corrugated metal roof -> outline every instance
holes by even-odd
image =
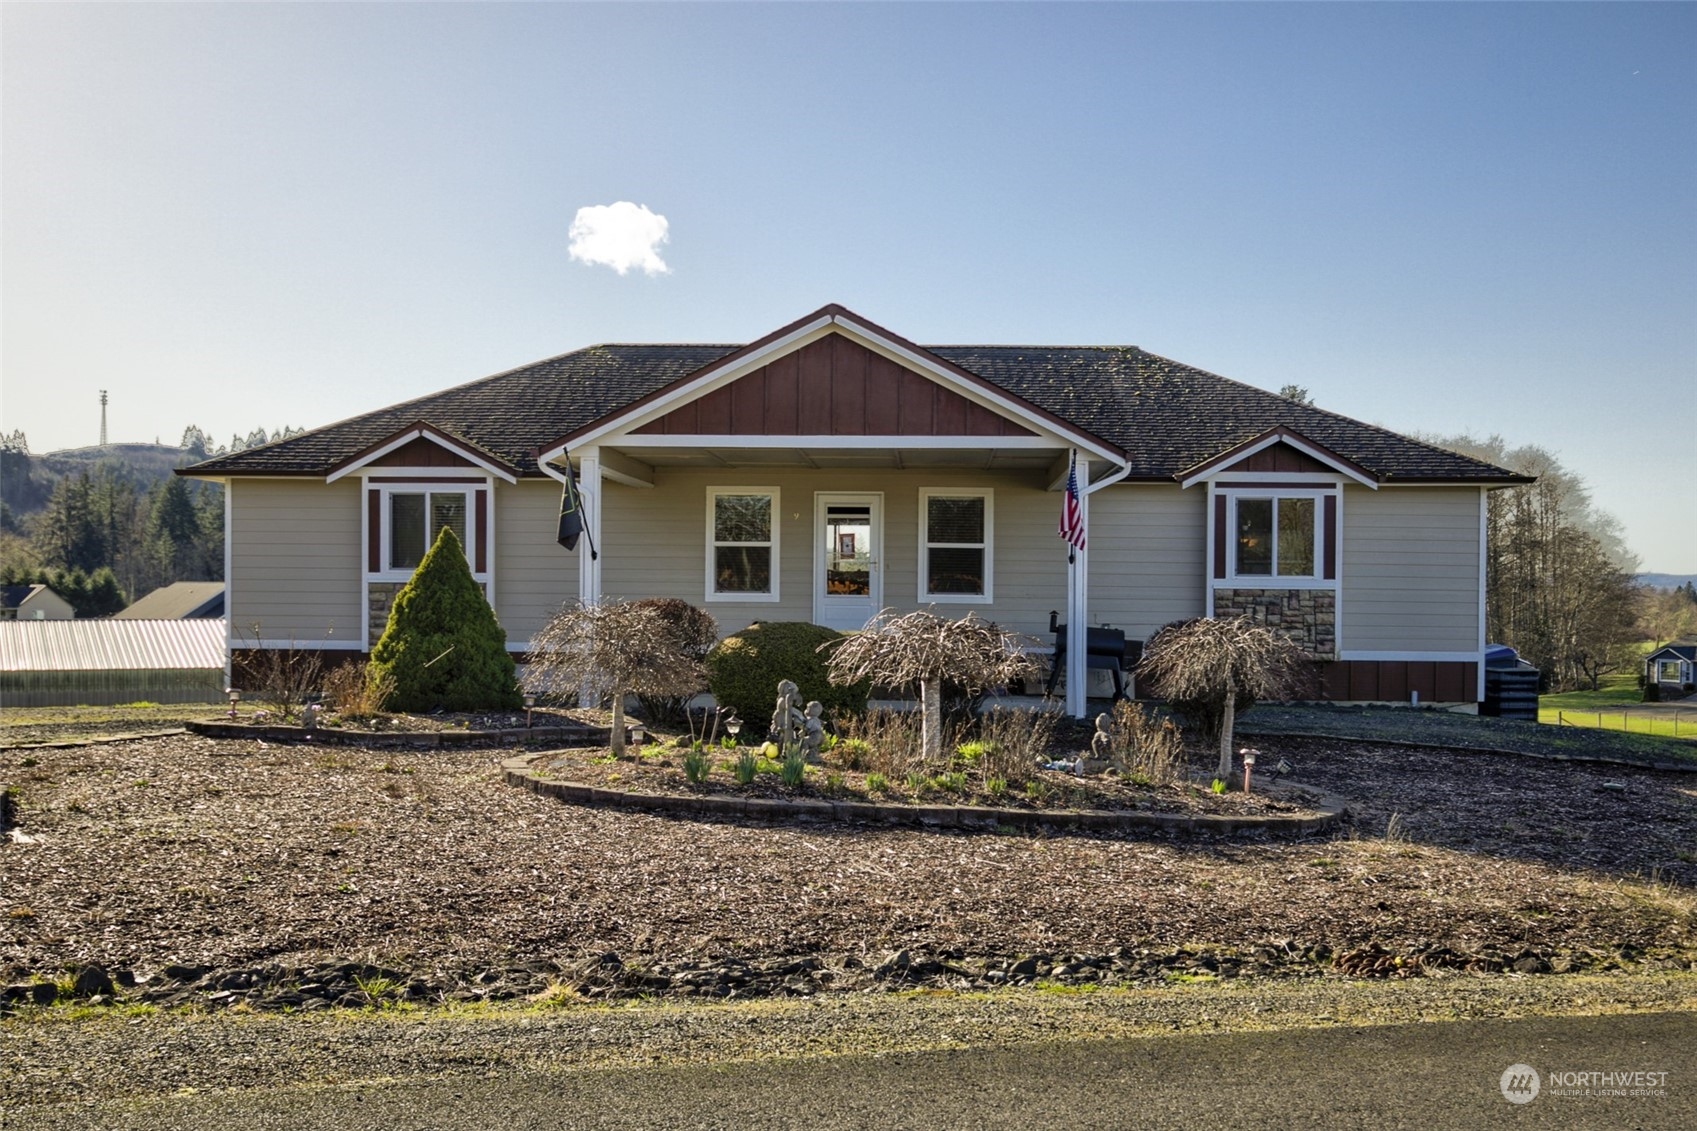
[[[0,671],[63,671],[221,669],[225,660],[226,620],[209,618],[185,620],[126,620],[0,621]]]

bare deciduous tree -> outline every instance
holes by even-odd
[[[922,753],[928,764],[941,760],[943,720],[940,689],[945,681],[958,684],[970,694],[1017,679],[1035,677],[1037,667],[1026,651],[1033,642],[970,614],[959,620],[948,620],[927,609],[896,617],[892,610],[883,610],[859,632],[830,645],[829,677],[834,684],[847,685],[869,677],[875,684],[895,688],[918,688],[922,707]]]
[[[1596,507],[1582,478],[1565,468],[1553,454],[1532,444],[1512,449],[1500,435],[1483,439],[1460,437],[1422,437],[1432,443],[1537,478],[1532,482],[1487,493],[1487,634],[1491,640],[1509,644],[1544,673],[1554,688],[1565,689],[1596,680],[1620,664],[1636,598],[1632,576],[1638,565],[1615,517]]]
[[[1138,671],[1150,681],[1152,687],[1209,734],[1218,732],[1220,744],[1219,778],[1226,779],[1232,770],[1232,740],[1236,713],[1261,700],[1291,697],[1302,694],[1313,674],[1307,655],[1292,640],[1244,617],[1220,619],[1202,618],[1166,625],[1151,638]]]
[[[625,745],[624,698],[629,694],[656,696],[688,696],[705,688],[705,671],[663,611],[640,602],[610,601],[599,604],[568,606],[557,613],[531,642],[532,659],[521,683],[530,694],[576,696],[585,693],[597,699],[610,698],[613,717],[611,743],[614,756],[622,756]]]

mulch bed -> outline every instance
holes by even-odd
[[[17,787],[18,839],[0,840],[0,981],[50,976],[96,964],[172,994],[183,986],[227,1002],[262,1000],[264,978],[289,982],[363,964],[426,995],[527,993],[554,980],[608,992],[662,992],[688,984],[716,993],[763,985],[795,992],[902,984],[976,984],[1058,977],[1419,972],[1426,969],[1534,970],[1697,961],[1691,830],[1697,827],[1697,782],[1683,775],[1268,737],[1261,750],[1296,762],[1298,778],[1362,802],[1361,824],[1339,836],[1298,840],[1145,836],[991,836],[856,826],[766,826],[571,807],[501,783],[499,764],[512,748],[418,752],[271,744],[183,735],[88,747],[0,751],[0,783]],[[353,973],[326,991],[349,997]]]

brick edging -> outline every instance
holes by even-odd
[[[609,732],[585,726],[559,726],[490,730],[394,731],[390,732],[354,730],[332,727],[319,727],[309,731],[297,726],[277,726],[207,721],[191,721],[185,724],[189,732],[212,738],[255,739],[278,742],[308,742],[331,745],[445,747],[469,746],[484,743],[512,744],[522,742],[571,743],[605,743]]]
[[[1543,753],[1487,747],[1466,746],[1372,737],[1298,732],[1247,730],[1240,726],[1237,730],[1238,735],[1262,738],[1287,738],[1368,743],[1431,751],[1521,757],[1549,761],[1620,766],[1630,768],[1682,773],[1697,773],[1697,764],[1653,761],[1637,761],[1605,755],[1576,755],[1553,753]]]
[[[1226,834],[1248,831],[1314,833],[1332,830],[1349,810],[1349,802],[1340,796],[1308,787],[1300,787],[1320,796],[1319,813],[1313,816],[1230,817],[1104,810],[1039,811],[972,806],[883,804],[819,799],[779,799],[710,795],[657,794],[616,790],[542,778],[530,771],[535,754],[503,760],[502,771],[506,783],[577,806],[626,808],[692,817],[753,819],[775,824],[800,819],[915,825],[923,827],[994,831],[1007,827],[1023,830],[1092,831],[1156,830]]]

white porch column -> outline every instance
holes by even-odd
[[[1088,515],[1090,468],[1088,458],[1078,458],[1080,453],[1074,448],[1071,456],[1077,460],[1077,470],[1081,519],[1086,535],[1086,548],[1075,551],[1069,564],[1069,596],[1067,616],[1066,696],[1065,709],[1068,715],[1082,719],[1087,713],[1088,670],[1087,665],[1088,593],[1088,553],[1089,531]]]
[[[601,598],[601,564],[597,555],[602,547],[601,534],[602,492],[601,465],[598,448],[580,451],[578,486],[585,536],[579,543],[580,600],[586,605],[598,604]]]

